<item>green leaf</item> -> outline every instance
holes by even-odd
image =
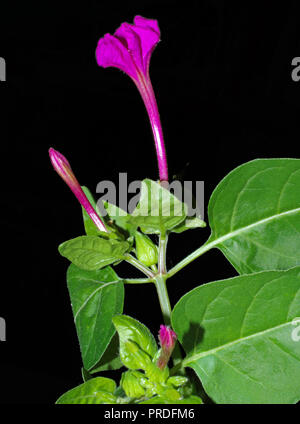
[[[106,201],[104,203],[104,207],[107,211],[110,220],[112,220],[116,226],[128,233],[128,235],[133,236],[137,228],[137,227],[134,223],[130,222],[130,215],[128,214],[122,209]]]
[[[114,381],[108,378],[100,377],[96,377],[70,390],[61,396],[56,402],[56,404],[116,404],[116,399],[113,393],[116,389],[116,385]]]
[[[187,218],[181,223],[177,226],[172,229],[171,232],[178,233],[178,234],[190,229],[201,228],[202,228],[206,227],[206,223],[204,221],[197,217],[192,217],[194,218]]]
[[[212,233],[208,242],[219,248],[240,274],[256,272],[262,270],[287,269],[300,264],[300,159],[258,159],[242,165],[231,172],[222,180],[213,193],[209,203],[208,212]]]
[[[112,323],[112,317],[118,313],[122,313],[124,298],[124,285],[113,270],[109,267],[96,271],[87,271],[79,269],[74,265],[70,265],[67,274],[67,283],[71,301],[76,328],[84,367],[89,370],[96,365],[101,358],[108,346],[115,332],[115,329]]]
[[[293,319],[300,316],[300,266],[286,271],[267,271],[210,283],[196,288],[181,298],[172,312],[172,325],[187,354],[182,364],[194,369],[211,399],[218,403],[260,404],[295,403],[300,399],[300,342],[293,338],[294,323]]]
[[[104,371],[116,370],[122,367],[123,367],[123,363],[121,361],[119,355],[119,341],[118,336],[119,335],[115,334],[112,339],[107,348],[105,352],[98,363],[90,370],[90,373],[93,374]]]
[[[70,260],[74,264],[81,269],[91,271],[106,267],[106,266],[124,258],[124,254],[129,248],[129,244],[126,242],[122,242],[114,240],[108,240],[95,236],[81,236],[65,242],[59,246],[59,250],[60,254]]]
[[[127,396],[133,398],[140,398],[145,395],[145,390],[140,383],[141,376],[137,375],[136,376],[137,371],[132,371],[130,370],[123,373],[121,378],[121,382],[120,383]],[[143,374],[140,375],[143,376]]]
[[[172,401],[161,396],[156,396],[144,401],[138,403],[141,404],[203,404],[203,403],[200,397],[196,396],[191,396],[187,398],[181,399],[174,401]]]
[[[134,369],[141,369],[139,350],[147,354],[152,358],[157,351],[157,345],[153,336],[146,326],[129,316],[125,315],[116,315],[112,320],[118,333],[120,341],[120,356],[123,363],[127,368]],[[136,356],[132,349],[136,343],[137,347],[137,352]]]
[[[141,191],[141,195],[139,203],[131,215],[130,222],[134,225],[141,227],[142,231],[147,234],[158,233],[164,233],[168,230],[170,230],[176,226],[186,218],[187,210],[186,205],[177,199],[174,195],[157,183],[148,179],[147,179],[142,182]]]

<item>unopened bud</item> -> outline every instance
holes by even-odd
[[[159,337],[161,348],[161,352],[157,362],[157,366],[161,369],[163,369],[167,364],[173,351],[177,339],[177,335],[176,334],[169,326],[161,325],[160,328]]]
[[[158,251],[157,247],[148,236],[138,232],[136,232],[135,235],[136,249],[136,253],[137,257],[141,263],[142,262],[145,266],[151,266],[157,264],[158,258]]]

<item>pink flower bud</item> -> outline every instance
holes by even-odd
[[[55,170],[61,177],[65,181],[86,211],[97,227],[100,231],[107,232],[107,229],[94,209],[84,193],[73,172],[69,163],[65,157],[61,153],[57,151],[50,147],[49,152],[50,159]]]
[[[114,35],[107,34],[99,40],[96,52],[96,59],[99,66],[104,67],[115,67],[125,72],[135,83],[142,97],[149,116],[154,138],[159,168],[160,181],[168,181],[168,172],[166,155],[163,136],[159,114],[155,96],[152,86],[149,74],[149,69],[150,59],[153,51],[160,39],[160,32],[158,24],[156,20],[148,19],[136,15],[134,19],[134,24],[123,23],[116,31]]]
[[[160,326],[159,337],[161,348],[161,353],[159,358],[157,362],[157,366],[161,369],[163,369],[167,364],[173,351],[177,339],[177,335],[176,334],[169,326],[162,325]]]

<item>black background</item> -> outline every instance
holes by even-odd
[[[58,244],[83,233],[80,207],[69,189],[51,168],[47,149],[52,146],[67,157],[80,183],[89,186],[94,193],[97,183],[104,179],[118,183],[119,172],[127,172],[129,182],[147,177],[157,180],[157,166],[150,125],[141,99],[132,81],[118,70],[99,68],[95,60],[95,49],[99,38],[108,32],[112,33],[123,21],[132,22],[135,15],[158,19],[161,31],[161,41],[152,56],[150,71],[159,106],[168,156],[170,176],[182,172],[185,180],[204,180],[206,205],[215,186],[233,168],[251,159],[278,157],[300,157],[299,130],[299,84],[291,80],[291,60],[300,54],[299,6],[296,1],[277,2],[189,1],[159,0],[120,2],[103,2],[97,1],[73,3],[45,1],[37,3],[28,1],[1,8],[0,54],[7,62],[7,82],[0,82],[1,110],[1,143],[2,263],[0,290],[0,314],[7,323],[7,341],[0,343],[0,403],[52,403],[65,391],[81,383],[81,361],[65,279],[68,262],[57,253]],[[235,271],[219,251],[210,251],[168,282],[172,305],[187,291],[203,283],[236,275]],[[142,321],[157,335],[161,319],[155,288],[151,285],[126,287],[124,312]],[[178,261],[203,243],[210,234],[207,228],[170,237],[168,249],[168,267],[175,265]],[[116,270],[122,276],[136,276],[135,272],[122,263]],[[116,372],[109,375],[118,378]]]

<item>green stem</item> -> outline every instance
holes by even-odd
[[[169,278],[176,274],[179,271],[187,265],[196,259],[204,253],[212,248],[220,242],[220,240],[219,239],[209,243],[207,242],[199,248],[193,252],[181,261],[170,270],[168,271],[167,276]]]
[[[152,279],[153,279],[154,275],[154,274],[150,269],[145,266],[137,259],[131,255],[126,253],[125,258],[126,261],[134,266],[142,272],[148,277]]]
[[[160,234],[159,241],[159,249],[158,268],[158,273],[161,274],[166,274],[166,251],[168,238],[167,234]]]
[[[171,307],[167,290],[166,283],[166,275],[160,274],[159,274],[155,276],[155,284],[158,296],[161,309],[164,321],[166,325],[170,325],[171,321]]]
[[[166,252],[168,237],[166,234],[160,234],[159,243],[159,252],[158,269],[158,273],[155,277],[155,283],[159,300],[162,313],[164,321],[166,325],[171,325],[171,313],[172,311],[170,303],[167,289],[166,285],[166,281],[168,277],[166,267]],[[175,365],[182,360],[181,352],[178,343],[176,343],[172,356],[173,360],[173,364]]]
[[[127,284],[139,284],[152,283],[154,282],[154,278],[135,278],[131,279],[123,279],[123,282]]]

